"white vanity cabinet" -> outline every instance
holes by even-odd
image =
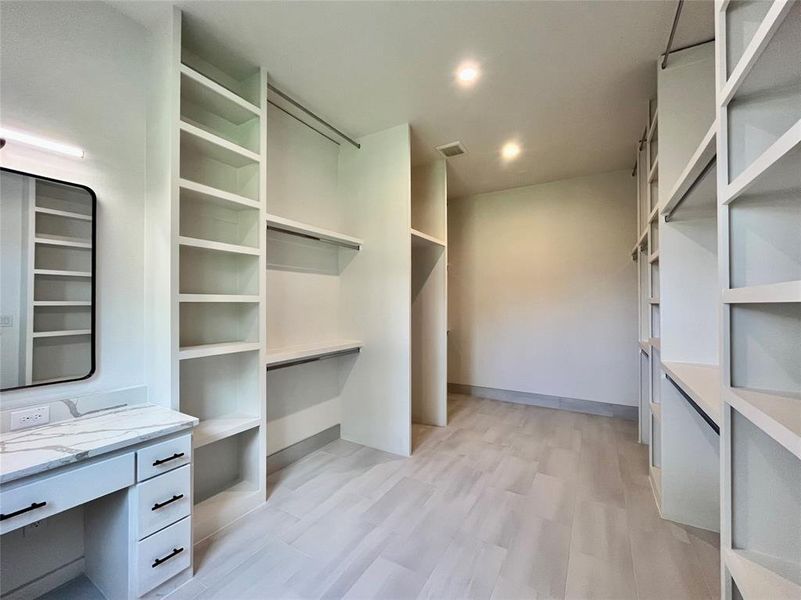
[[[78,507],[83,509],[84,572],[101,594],[110,600],[137,598],[177,575],[189,571],[192,565],[192,448],[191,429],[198,421],[192,417],[151,405],[143,405],[110,410],[32,430],[2,434],[0,450],[0,532],[3,551],[13,551],[14,540],[9,534],[34,523]],[[37,594],[17,589],[9,592],[8,597],[30,597]]]

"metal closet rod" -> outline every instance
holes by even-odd
[[[358,149],[360,149],[360,144],[348,136],[321,117],[307,108],[284,92],[269,83],[267,85],[268,90],[271,91],[285,100],[312,118],[331,130]],[[314,130],[321,134],[316,128],[310,127]],[[271,102],[274,106],[276,105]]]
[[[716,160],[716,156],[714,156],[690,186],[671,209],[664,216],[665,222],[669,222],[673,214],[684,201],[699,184],[713,167],[715,166]]]
[[[680,16],[683,6],[684,0],[679,0],[677,6],[665,51],[661,65],[661,70],[666,68],[668,59],[675,34],[677,29]]]
[[[300,359],[279,364],[280,365],[267,366],[265,370],[269,371],[316,362],[323,360],[347,355],[360,353],[360,348],[353,348],[355,349],[350,349],[332,353],[317,357]]]
[[[673,378],[666,374],[666,378],[672,383],[675,388],[681,395],[696,411],[713,430],[716,434],[720,435],[720,428],[708,414],[700,408],[696,402],[675,382]]]

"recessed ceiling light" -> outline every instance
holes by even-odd
[[[458,82],[463,86],[470,86],[476,82],[480,75],[480,70],[477,64],[471,63],[462,63],[457,70],[456,75]]]
[[[516,159],[521,153],[521,148],[519,144],[515,142],[508,142],[502,146],[501,153],[503,159],[508,161]]]

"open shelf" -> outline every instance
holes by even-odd
[[[230,487],[194,505],[192,518],[193,524],[193,536],[195,544],[257,507],[265,501],[264,493],[252,488],[252,486],[245,482]]]
[[[201,128],[186,122],[181,122],[180,127],[182,143],[182,149],[191,149],[221,163],[237,168],[260,163],[260,155]]]
[[[34,269],[34,275],[37,276],[69,277],[80,278],[91,278],[92,276],[91,272],[85,271],[74,271],[54,269]]]
[[[659,250],[657,250],[650,254],[648,258],[648,262],[652,264],[658,262],[659,260]]]
[[[326,229],[270,214],[266,215],[266,225],[267,229],[328,243],[334,244],[356,250],[360,250],[363,243],[361,239]]]
[[[179,236],[179,244],[183,246],[198,248],[211,251],[256,256],[260,256],[260,250],[257,248],[208,240],[186,237],[188,236]]]
[[[80,330],[71,330],[49,331],[45,331],[33,332],[33,338],[61,337],[78,336],[87,335],[91,335],[91,329],[82,329]]]
[[[772,570],[765,568],[753,559],[752,553],[741,550],[724,549],[722,549],[725,564],[736,584],[744,600],[761,600],[767,598],[778,600],[788,600],[801,598],[801,587],[789,579]]]
[[[656,418],[661,420],[661,405],[660,403],[650,402],[650,406],[651,412]]]
[[[186,303],[257,303],[261,300],[258,295],[219,294],[179,294],[179,302]]]
[[[93,220],[91,215],[88,215],[71,211],[68,211],[37,206],[34,211],[38,214],[42,214],[46,215],[90,222]]]
[[[716,142],[717,120],[711,126],[681,173],[669,196],[667,201],[661,211],[661,215],[670,215],[680,206],[689,209],[715,209],[717,205],[717,191],[716,170],[714,163],[716,156]]]
[[[230,342],[198,345],[181,347],[178,354],[179,359],[183,360],[207,357],[224,355],[245,352],[258,351],[260,348],[260,342],[250,342],[243,341],[239,342]]]
[[[414,246],[434,246],[445,247],[446,245],[444,241],[414,229],[410,229],[412,244]]]
[[[296,346],[274,349],[268,349],[266,353],[266,367],[274,367],[299,362],[303,362],[359,351],[362,346],[362,342],[346,340],[344,341],[329,342],[318,344]]]
[[[91,306],[91,301],[77,300],[72,301],[62,300],[42,300],[38,301],[33,301],[33,307],[87,307]]]
[[[659,337],[651,337],[649,340],[649,344],[651,348],[653,348],[657,350],[661,350],[661,341]]]
[[[641,350],[647,354],[650,353],[650,341],[648,340],[639,340],[638,344]]]
[[[721,398],[720,371],[719,366],[667,361],[662,361],[663,368],[676,385],[696,403],[698,407],[720,427],[722,420],[722,403]]]
[[[200,422],[193,431],[193,448],[199,448],[223,439],[260,426],[261,422],[261,418],[253,415],[244,415],[235,413],[230,415],[202,420]]]
[[[751,164],[725,188],[723,203],[727,204],[746,194],[750,197],[768,195],[797,190],[801,188],[798,175],[798,166],[801,162],[801,120],[799,120]]]
[[[240,124],[260,115],[260,108],[189,66],[182,63],[180,67],[181,75],[181,95],[195,104],[203,106],[211,112],[220,116],[230,122],[236,124]]]
[[[92,244],[90,240],[69,237],[65,236],[49,235],[37,233],[34,242],[39,245],[57,246],[64,247],[87,249],[92,249]]]
[[[648,174],[648,180],[647,178],[648,183],[654,183],[658,181],[658,155],[653,162]]]
[[[181,197],[191,200],[199,200],[211,203],[217,203],[219,206],[233,210],[241,210],[250,208],[255,209],[259,209],[261,204],[257,201],[234,193],[232,193],[193,181],[183,178],[179,178],[179,188],[181,193]]]
[[[779,283],[753,286],[730,289],[723,291],[723,302],[729,304],[754,303],[784,303],[801,302],[801,281],[790,281]]]
[[[786,396],[768,392],[728,387],[726,391],[726,397],[729,404],[770,437],[785,448],[801,459],[801,397]]]
[[[649,304],[654,305],[659,305],[660,303],[660,299],[657,297],[650,297],[648,300]]]

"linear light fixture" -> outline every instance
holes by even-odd
[[[25,132],[13,130],[5,128],[0,128],[0,138],[7,141],[14,141],[48,151],[62,154],[76,158],[84,158],[84,149],[39,137]]]

